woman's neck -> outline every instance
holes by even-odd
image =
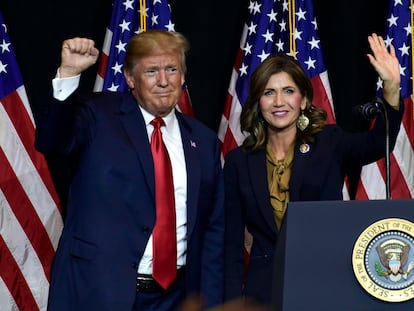
[[[268,139],[267,143],[270,147],[273,152],[274,155],[277,160],[284,160],[291,146],[295,143],[296,137],[296,133],[289,133],[273,132],[269,132],[268,135]]]

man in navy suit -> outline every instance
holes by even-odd
[[[130,91],[123,93],[98,93],[80,101],[78,87],[80,74],[96,62],[99,54],[92,40],[81,38],[66,39],[62,44],[61,62],[48,104],[47,112],[39,122],[36,135],[36,148],[45,154],[75,154],[78,160],[68,197],[67,212],[63,231],[52,267],[48,311],[115,310],[176,310],[184,299],[191,294],[200,294],[207,308],[222,303],[223,281],[223,236],[224,232],[223,185],[219,144],[216,134],[198,121],[175,110],[185,75],[185,54],[188,49],[188,42],[181,34],[157,30],[150,30],[134,36],[128,44],[124,66],[124,74]],[[177,274],[174,282],[165,290],[152,277],[152,235],[156,217],[154,164],[150,146],[153,117],[161,117],[166,125],[160,129],[172,164],[176,220]]]

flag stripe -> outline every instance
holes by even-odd
[[[333,102],[331,94],[330,87],[327,76],[326,70],[319,75],[312,78],[311,81],[314,91],[314,103],[321,103],[320,105],[327,113],[327,124],[334,124],[336,123],[334,115]]]
[[[9,311],[19,311],[19,309],[14,299],[7,286],[4,282],[3,280],[1,268],[0,269],[0,301],[3,305],[7,305]],[[0,265],[2,264],[1,261],[1,257],[0,260]],[[1,245],[0,247],[0,253],[1,251]],[[0,238],[1,240],[1,235]]]
[[[48,291],[48,281],[43,267],[25,232],[16,217],[11,208],[7,203],[4,193],[0,191],[0,200],[2,204],[1,217],[4,221],[2,228],[2,239],[10,253],[10,257],[6,251],[0,253],[7,258],[8,264],[4,270],[0,272],[1,277],[7,280],[11,280],[8,284],[16,285],[18,290],[24,290],[25,286],[29,287],[32,294],[38,305],[41,310],[45,309],[47,303]],[[20,278],[20,274],[15,274],[15,269],[19,269],[25,280],[21,279],[12,280],[14,277]],[[25,296],[14,296],[16,301],[20,299],[26,299]],[[16,268],[7,268],[9,267],[16,266]],[[14,288],[9,286],[13,292]]]
[[[368,200],[368,194],[366,191],[365,187],[363,186],[365,177],[365,174],[362,174],[362,171],[361,174],[361,175],[357,183],[356,193],[355,195],[356,199],[361,200]],[[365,170],[369,170],[368,166],[366,166]]]
[[[360,176],[361,181],[358,185],[363,189],[357,189],[356,198],[360,200],[373,199],[385,199],[386,195],[386,191],[383,176],[380,171],[377,163],[372,163],[365,166],[361,172],[361,178]]]
[[[239,119],[242,108],[242,106],[238,98],[236,91],[236,85],[239,75],[239,69],[242,63],[243,55],[243,48],[246,41],[248,30],[247,24],[245,24],[243,28],[240,44],[233,67],[230,83],[228,88],[228,92],[224,106],[224,110],[219,127],[218,136],[221,142],[222,161],[224,164],[224,156],[233,149],[242,144],[244,137],[243,133],[241,132]]]
[[[56,205],[60,208],[58,195],[54,190],[53,182],[44,157],[33,148],[34,144],[35,130],[31,112],[27,110],[27,100],[25,91],[23,85],[14,92],[5,97],[0,101],[12,123],[8,128],[8,130],[14,129],[18,129],[20,139],[23,144],[26,151],[29,155],[31,161],[38,171],[39,175],[47,189],[46,195],[51,195]]]
[[[177,109],[183,113],[190,116],[194,116],[193,110],[192,109],[192,105],[188,89],[184,84],[182,87],[182,91],[180,95],[180,97],[178,101]]]
[[[0,251],[2,255],[0,257],[0,275],[2,279],[6,285],[9,291],[14,298],[14,303],[18,306],[19,310],[38,310],[39,308],[34,298],[30,289],[25,281],[25,278],[22,273],[16,262],[11,254],[10,250],[3,240],[2,236],[0,236]],[[1,302],[2,306],[5,307],[7,302],[3,301],[5,302]]]
[[[398,136],[396,145],[392,154],[391,165],[391,172],[396,174],[391,174],[391,186],[394,185],[396,186],[391,189],[394,198],[414,198],[414,151],[412,143],[409,138],[410,138],[409,131],[408,133],[404,124],[401,128]],[[411,131],[411,137],[414,136],[414,131]],[[403,192],[402,189],[406,189]]]
[[[30,243],[33,247],[41,260],[46,276],[49,276],[49,264],[51,263],[54,253],[54,247],[50,241],[49,236],[39,217],[17,178],[5,155],[1,149],[0,151],[0,163],[2,163],[2,175],[8,180],[7,184],[1,187],[5,198],[10,205],[13,213],[15,215],[22,227],[25,227],[24,231],[30,240]]]
[[[412,178],[413,178],[414,152],[405,128],[404,124],[402,124],[394,150],[390,155],[390,172],[392,172],[390,178],[391,194],[391,198],[409,198],[414,197],[413,188],[410,191],[409,184],[414,185]],[[384,186],[377,189],[373,186],[373,192],[369,198],[384,199],[386,198],[386,192],[385,188],[386,176],[385,160],[381,158],[376,164],[381,174],[381,178],[377,182],[383,182]],[[371,168],[376,168],[375,163]],[[370,181],[365,181],[368,186]],[[377,191],[381,189],[384,192]]]
[[[406,133],[405,137],[408,141],[411,147],[411,151],[412,151],[414,150],[414,110],[413,103],[410,97],[409,97],[404,100],[404,103],[406,112],[403,116],[403,118],[402,123]]]
[[[41,230],[47,230],[48,236],[52,241],[55,249],[57,245],[59,236],[55,234],[57,230],[63,226],[60,215],[60,212],[56,205],[57,196],[55,191],[55,201],[50,191],[42,181],[37,168],[27,152],[23,142],[28,140],[33,142],[33,138],[29,138],[25,129],[17,131],[5,110],[3,104],[0,107],[0,123],[4,125],[4,129],[0,134],[2,158],[1,162],[4,166],[4,172],[0,178],[2,188],[6,187],[10,188],[10,183],[16,183],[16,188],[11,188],[10,197],[14,200],[19,188],[22,193],[18,195],[17,199],[27,198],[28,204],[31,208],[26,213],[32,212],[36,213],[42,222]],[[45,163],[41,163],[44,167],[40,169],[45,173],[47,168]],[[20,129],[25,123],[18,124]],[[30,153],[34,154],[34,149],[29,147],[33,151]],[[41,158],[40,153],[36,156]],[[49,223],[50,218],[54,221]],[[9,169],[8,173],[5,169]]]
[[[98,65],[98,71],[94,87],[94,91],[102,91],[103,89],[104,79],[107,68],[108,61],[109,61],[108,57],[110,49],[110,44],[112,40],[113,32],[109,29],[107,29],[106,32],[102,50],[102,52],[100,55],[100,61]]]

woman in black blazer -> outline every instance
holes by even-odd
[[[279,232],[288,201],[341,200],[346,169],[351,165],[364,165],[377,160],[385,156],[385,128],[383,119],[379,117],[370,131],[359,133],[347,133],[336,125],[326,125],[326,112],[313,104],[313,91],[311,81],[295,59],[286,55],[274,55],[267,58],[256,70],[251,78],[248,97],[241,113],[241,130],[249,134],[242,145],[226,155],[224,168],[225,180],[225,200],[226,214],[225,295],[227,300],[242,296],[248,297],[261,304],[270,305],[273,273],[274,255]],[[372,53],[367,55],[370,62],[383,81],[383,94],[382,98],[390,123],[389,127],[391,151],[395,144],[403,113],[403,105],[400,100],[400,75],[399,64],[392,45],[389,52],[382,38],[374,34],[368,38]],[[245,228],[252,237],[252,245],[248,263],[246,268],[244,252]]]

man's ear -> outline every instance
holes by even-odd
[[[134,80],[132,75],[129,71],[125,70],[124,73],[125,78],[128,85],[130,89],[133,89],[134,87]]]

